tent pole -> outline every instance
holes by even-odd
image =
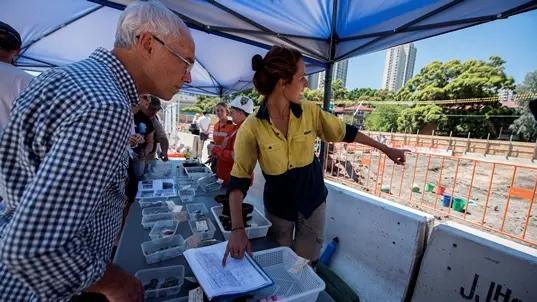
[[[334,63],[330,62],[325,72],[324,96],[323,103],[323,110],[328,111],[329,111],[330,105],[331,93],[332,81],[333,67]],[[324,172],[324,166],[326,147],[326,143],[323,141],[321,141],[320,156],[320,160],[321,166]]]

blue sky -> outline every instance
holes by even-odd
[[[474,27],[419,41],[413,43],[417,49],[417,55],[414,72],[416,74],[425,66],[433,61],[440,61],[445,62],[455,59],[463,61],[474,59],[486,60],[492,55],[498,55],[506,61],[506,73],[514,77],[516,84],[522,82],[526,73],[537,70],[537,35],[535,31],[537,27],[537,10],[511,17],[505,20],[499,20]],[[362,88],[381,88],[386,50],[350,59],[347,80],[347,89]]]

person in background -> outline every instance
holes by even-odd
[[[18,95],[27,87],[33,78],[33,76],[26,72],[18,68],[13,65],[21,49],[21,38],[18,32],[8,24],[0,22],[0,134],[2,129],[8,121],[13,102]]]
[[[219,120],[215,124],[213,127],[213,145],[221,145],[228,134],[234,131],[235,127],[232,121],[228,119],[228,108],[226,102],[219,102],[215,107],[216,114]],[[216,155],[212,155],[209,151],[210,156],[211,170],[216,173],[217,162],[218,158]]]
[[[220,145],[216,144],[211,148],[211,154],[218,157],[216,172],[216,176],[223,181],[224,186],[228,184],[230,177],[231,171],[233,167],[235,155],[234,154],[234,150],[236,135],[241,126],[248,116],[253,113],[254,105],[252,100],[245,96],[237,96],[230,104],[230,114],[235,125],[233,131],[229,133]],[[251,179],[253,179],[253,175],[251,175]]]
[[[197,150],[197,157],[201,159],[204,143],[209,137],[209,133],[211,124],[211,120],[209,116],[208,117],[209,112],[203,112],[201,116],[198,118],[197,123],[199,130],[199,140]]]
[[[155,130],[154,133],[154,138],[153,136],[154,141],[153,148],[149,154],[147,155],[146,160],[153,160],[157,159],[157,155],[163,161],[167,161],[169,160],[168,156],[169,142],[165,131],[158,115],[151,118]]]
[[[144,291],[141,281],[111,262],[112,247],[121,227],[123,209],[125,202],[125,183],[129,154],[129,138],[133,120],[131,105],[138,103],[138,95],[150,94],[170,100],[184,84],[192,82],[190,72],[194,63],[195,46],[189,30],[176,14],[157,1],[137,1],[127,6],[120,15],[113,50],[99,48],[83,61],[65,66],[47,70],[31,82],[29,86],[14,102],[9,121],[0,139],[0,190],[5,192],[0,216],[0,301],[18,302],[29,301],[68,301],[73,298],[82,301],[81,293],[97,293],[102,298],[92,297],[84,301],[143,301]]]
[[[390,148],[359,132],[354,126],[345,124],[336,116],[321,109],[314,103],[300,100],[301,93],[308,84],[305,73],[305,66],[301,53],[295,50],[275,45],[265,56],[255,55],[252,59],[252,67],[255,72],[253,82],[256,89],[264,97],[259,109],[244,122],[238,132],[234,147],[234,163],[227,189],[229,193],[229,201],[232,224],[232,230],[223,259],[224,266],[229,254],[233,258],[241,259],[246,251],[251,254],[251,247],[245,229],[242,213],[242,202],[251,182],[251,176],[258,161],[265,178],[264,197],[265,214],[272,223],[271,232],[280,245],[290,247],[293,243],[293,234],[295,234],[295,250],[298,255],[311,261],[314,266],[319,257],[323,241],[325,218],[325,202],[328,192],[324,182],[322,168],[314,152],[314,146],[317,136],[327,142],[356,142],[377,148],[398,164],[405,163],[405,150]]]
[[[153,96],[150,102],[151,95],[143,95],[139,97],[140,103],[138,110],[133,111],[134,127],[135,135],[142,138],[138,140],[136,145],[133,146],[129,164],[128,181],[125,190],[127,201],[127,205],[125,206],[124,215],[128,213],[130,206],[135,200],[138,190],[138,184],[142,177],[145,166],[145,159],[153,147],[154,127],[150,117],[146,114],[154,111],[149,106],[160,106],[160,100]],[[158,100],[158,105],[151,105],[154,99]]]

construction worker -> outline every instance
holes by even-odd
[[[225,185],[229,182],[231,170],[232,170],[234,162],[234,145],[237,132],[248,116],[253,113],[254,108],[254,104],[252,100],[245,96],[238,96],[229,104],[230,108],[230,114],[235,127],[225,138],[221,145],[216,145],[211,148],[212,155],[218,157],[216,173],[217,177],[223,180],[223,184]]]

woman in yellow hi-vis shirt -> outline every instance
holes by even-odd
[[[278,46],[274,46],[263,59],[259,54],[252,58],[252,67],[255,72],[253,81],[256,89],[264,98],[260,108],[245,121],[238,132],[235,143],[235,160],[228,187],[232,224],[232,231],[223,260],[224,265],[228,255],[241,260],[245,251],[251,254],[250,243],[245,232],[242,216],[242,203],[250,184],[250,177],[258,160],[266,181],[264,193],[265,214],[272,223],[271,233],[281,245],[290,247],[293,241],[293,232],[295,229],[295,249],[297,254],[315,263],[318,259],[322,245],[325,220],[325,202],[328,192],[323,179],[323,172],[319,161],[314,154],[314,144],[317,137],[328,142],[356,142],[377,148],[398,164],[405,164],[405,150],[394,149],[378,142],[361,133],[353,126],[344,124],[340,119],[311,102],[300,102],[300,95],[308,83],[305,77],[305,66],[301,54],[294,50]]]

